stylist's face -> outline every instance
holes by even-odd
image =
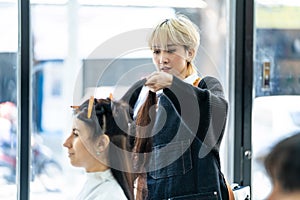
[[[86,169],[86,171],[92,171],[93,166],[96,166],[98,162],[97,161],[89,152],[86,148],[87,142],[85,142],[89,136],[89,131],[90,129],[85,125],[83,121],[80,120],[75,117],[73,120],[73,123],[71,133],[64,143],[63,146],[67,148],[68,150],[68,155],[70,159],[71,164],[74,166],[78,167],[82,167]]]
[[[174,45],[172,44],[168,44],[166,49],[163,48],[159,45],[154,45],[153,48],[153,61],[158,71],[163,71],[176,76],[181,79],[182,79],[186,78],[187,74],[187,61],[189,57],[188,53],[183,46]]]

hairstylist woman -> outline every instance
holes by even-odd
[[[168,199],[185,200],[190,199],[204,200],[221,199],[225,200],[229,199],[228,189],[220,167],[219,148],[223,137],[227,116],[228,104],[224,97],[222,85],[216,78],[207,76],[199,77],[193,63],[199,44],[200,38],[198,28],[186,16],[178,15],[173,18],[163,20],[154,28],[149,40],[149,46],[153,53],[153,61],[157,70],[144,79],[135,83],[122,98],[129,103],[133,110],[132,117],[136,120],[137,132],[134,150],[138,153],[137,160],[137,169],[140,173],[137,190],[137,199]]]

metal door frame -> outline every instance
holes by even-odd
[[[18,152],[17,175],[17,200],[28,200],[30,191],[29,178],[30,170],[29,166],[30,160],[30,137],[31,139],[30,128],[31,117],[30,110],[30,87],[31,89],[30,80],[31,75],[30,70],[31,56],[30,47],[31,35],[30,26],[30,0],[18,0],[18,14],[19,12],[18,21],[18,28],[19,32],[18,41],[19,47],[18,52],[19,52],[17,73],[18,81],[17,91],[18,123]]]
[[[251,186],[251,154],[252,150],[251,145],[251,136],[252,114],[252,104],[253,96],[252,98],[253,78],[253,33],[254,11],[254,0],[236,0],[235,35],[236,36],[235,43],[235,86],[234,127],[234,182],[242,186]]]

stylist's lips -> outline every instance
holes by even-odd
[[[172,68],[166,67],[161,67],[160,70],[162,71],[167,72]]]

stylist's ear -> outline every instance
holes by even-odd
[[[191,61],[193,59],[195,51],[194,49],[189,49],[188,52],[188,60]]]
[[[101,135],[98,139],[98,147],[100,152],[103,152],[108,146],[110,141],[109,137],[105,134]]]

